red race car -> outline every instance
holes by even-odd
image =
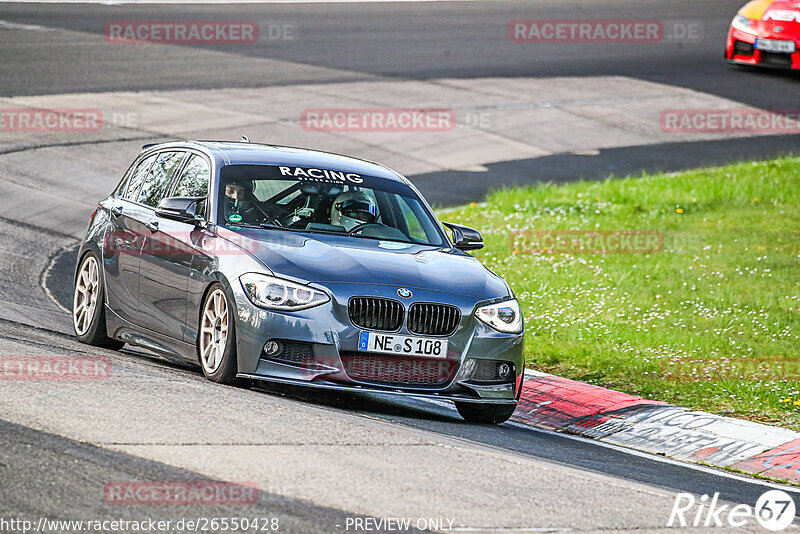
[[[800,40],[800,0],[753,0],[742,7],[732,21],[728,34],[725,59],[732,63],[777,68],[800,69],[800,52],[797,47]]]

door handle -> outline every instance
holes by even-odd
[[[145,226],[152,233],[154,233],[158,231],[159,225],[157,221],[148,221]]]
[[[116,206],[111,209],[111,213],[115,218],[121,216],[123,210],[122,206]]]

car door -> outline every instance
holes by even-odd
[[[200,226],[159,216],[154,212],[148,224],[149,230],[141,255],[139,296],[148,312],[145,327],[178,340],[184,340],[187,317],[187,294],[193,257],[196,253],[197,244],[204,232]],[[207,193],[210,168],[208,160],[198,153],[190,152],[180,172],[172,173],[177,177],[167,192],[166,197],[179,196],[206,197]],[[197,205],[196,215],[204,217],[205,203]]]
[[[122,318],[130,322],[134,322],[139,308],[138,294],[139,284],[139,265],[143,234],[146,230],[145,226],[150,217],[149,211],[137,203],[139,193],[157,155],[153,154],[139,159],[132,167],[125,183],[105,204],[110,213],[111,228],[104,237],[103,264],[107,303],[110,309]]]

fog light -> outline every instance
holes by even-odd
[[[263,353],[267,356],[271,357],[279,354],[282,350],[282,345],[279,341],[269,340],[265,345],[263,349]]]
[[[497,369],[498,376],[500,379],[504,379],[508,378],[511,373],[511,366],[507,363],[501,363]]]

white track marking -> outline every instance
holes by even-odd
[[[719,469],[698,464],[675,460],[650,453],[613,444],[577,435],[557,432],[536,427],[516,421],[509,421],[505,424],[522,429],[595,445],[627,454],[658,462],[689,469],[742,482],[759,485],[773,489],[779,489],[792,492],[800,495],[800,488],[768,481],[739,475]],[[439,406],[448,408],[455,412],[455,407],[449,401],[423,398],[419,398],[418,400]]]
[[[512,426],[546,434],[554,435],[581,442],[593,444],[627,454],[663,463],[682,467],[709,474],[739,481],[792,492],[800,495],[800,488],[755,478],[746,477],[720,469],[693,463],[684,462],[637,450],[577,435],[556,432],[535,427],[514,421],[508,421]]]
[[[0,20],[0,29],[10,29],[30,31],[38,31],[45,32],[54,31],[54,28],[50,28],[42,26],[37,25],[25,24],[21,24],[8,21],[4,20]]]
[[[40,281],[40,285],[48,297],[58,308],[70,315],[72,312],[60,303],[55,297],[49,288],[46,283],[50,273],[55,264],[56,259],[60,257],[64,252],[64,250],[60,250],[56,255],[51,258],[42,274]]]

